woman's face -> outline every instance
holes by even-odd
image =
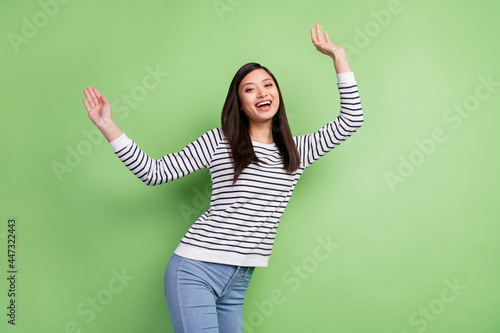
[[[266,122],[271,121],[279,108],[279,93],[275,83],[271,76],[263,69],[258,69],[251,72],[244,77],[240,84],[238,91],[239,98],[241,103],[242,109],[248,118],[250,123]]]

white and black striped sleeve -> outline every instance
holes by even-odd
[[[303,167],[306,168],[321,157],[344,141],[360,128],[364,121],[362,108],[359,96],[357,84],[355,80],[353,72],[337,74],[338,82],[338,88],[340,96],[340,115],[334,120],[330,122],[316,132],[308,135],[297,136],[296,140]]]
[[[152,186],[161,184],[182,177],[195,171],[209,166],[215,149],[222,139],[219,129],[215,128],[200,136],[199,138],[189,144],[179,152],[168,154],[159,159],[153,159],[145,153],[130,139],[124,133],[117,139],[109,143],[115,153],[120,159],[129,169],[133,173],[141,180],[148,185]]]

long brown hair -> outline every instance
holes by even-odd
[[[283,163],[283,169],[290,173],[298,169],[300,162],[299,154],[290,130],[286,115],[285,107],[280,89],[277,81],[273,74],[265,67],[257,63],[247,63],[240,68],[235,75],[230,85],[227,97],[223,107],[221,118],[221,123],[223,131],[230,145],[234,170],[233,187],[241,173],[251,162],[257,162],[266,163],[259,160],[254,151],[249,132],[249,125],[248,118],[242,110],[241,103],[238,93],[239,86],[244,77],[251,72],[258,69],[263,69],[271,76],[275,83],[279,94],[279,108],[272,120],[272,133],[273,139],[281,155]]]

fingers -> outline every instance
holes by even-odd
[[[89,86],[88,88],[90,95],[92,98],[92,100],[88,102],[92,103],[91,104],[91,106],[93,101],[94,104],[98,104],[100,102],[99,97],[98,99],[93,89]]]
[[[84,104],[88,111],[95,106],[99,104],[100,104],[100,99],[101,95],[100,94],[97,90],[96,88],[92,88],[88,86],[84,93],[88,101],[84,100]]]
[[[103,103],[104,105],[105,101],[105,97],[100,94],[97,89],[97,88],[94,87],[93,90],[96,96],[99,103]]]
[[[86,99],[83,99],[84,106],[85,106],[88,112],[89,110],[90,112],[91,108],[88,103]]]
[[[311,33],[311,38],[314,45],[315,43],[315,46],[318,42],[313,28],[310,29]]]
[[[325,35],[326,41],[327,43],[331,43],[330,39],[329,38],[328,34],[325,30]]]
[[[98,98],[100,100],[101,99],[101,95],[98,91],[97,88],[94,87],[93,90],[95,94]]]
[[[322,27],[317,23],[316,26],[317,33],[318,37],[317,38],[319,42],[324,42],[323,35]]]
[[[326,37],[326,42],[330,44],[330,40],[328,35],[326,31],[325,32],[325,38],[323,38],[323,28],[317,22],[316,24],[316,33],[313,28],[310,29],[312,42],[316,45],[320,43],[324,43]]]
[[[105,97],[101,95],[101,102],[104,104],[110,103],[109,102]]]
[[[90,107],[93,107],[95,104],[93,100],[91,95],[90,94],[90,87],[88,87],[87,90],[84,91],[84,93],[88,101],[88,104],[90,104]]]

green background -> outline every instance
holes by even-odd
[[[171,255],[191,223],[209,207],[210,177],[207,168],[162,186],[147,187],[128,171],[90,121],[82,102],[87,85],[95,86],[114,104],[115,122],[152,158],[178,151],[209,129],[220,126],[220,114],[230,81],[239,66],[254,60],[268,67],[279,80],[294,136],[314,132],[338,115],[339,101],[333,61],[315,50],[308,31],[318,21],[334,42],[344,47],[357,80],[365,117],[365,125],[343,144],[319,160],[304,173],[283,216],[269,267],[256,269],[246,297],[245,332],[500,332],[500,234],[498,133],[500,88],[498,1],[269,1],[69,1],[62,3],[49,0],[0,3],[1,38],[1,228],[1,332],[172,332],[163,291],[163,273]],[[7,219],[16,218],[17,309],[16,326],[7,324]],[[149,68],[163,73],[154,89],[143,89]],[[320,245],[329,240],[337,245],[330,254]],[[125,271],[128,278],[121,283],[114,276]],[[485,87],[484,80],[496,82]]]

